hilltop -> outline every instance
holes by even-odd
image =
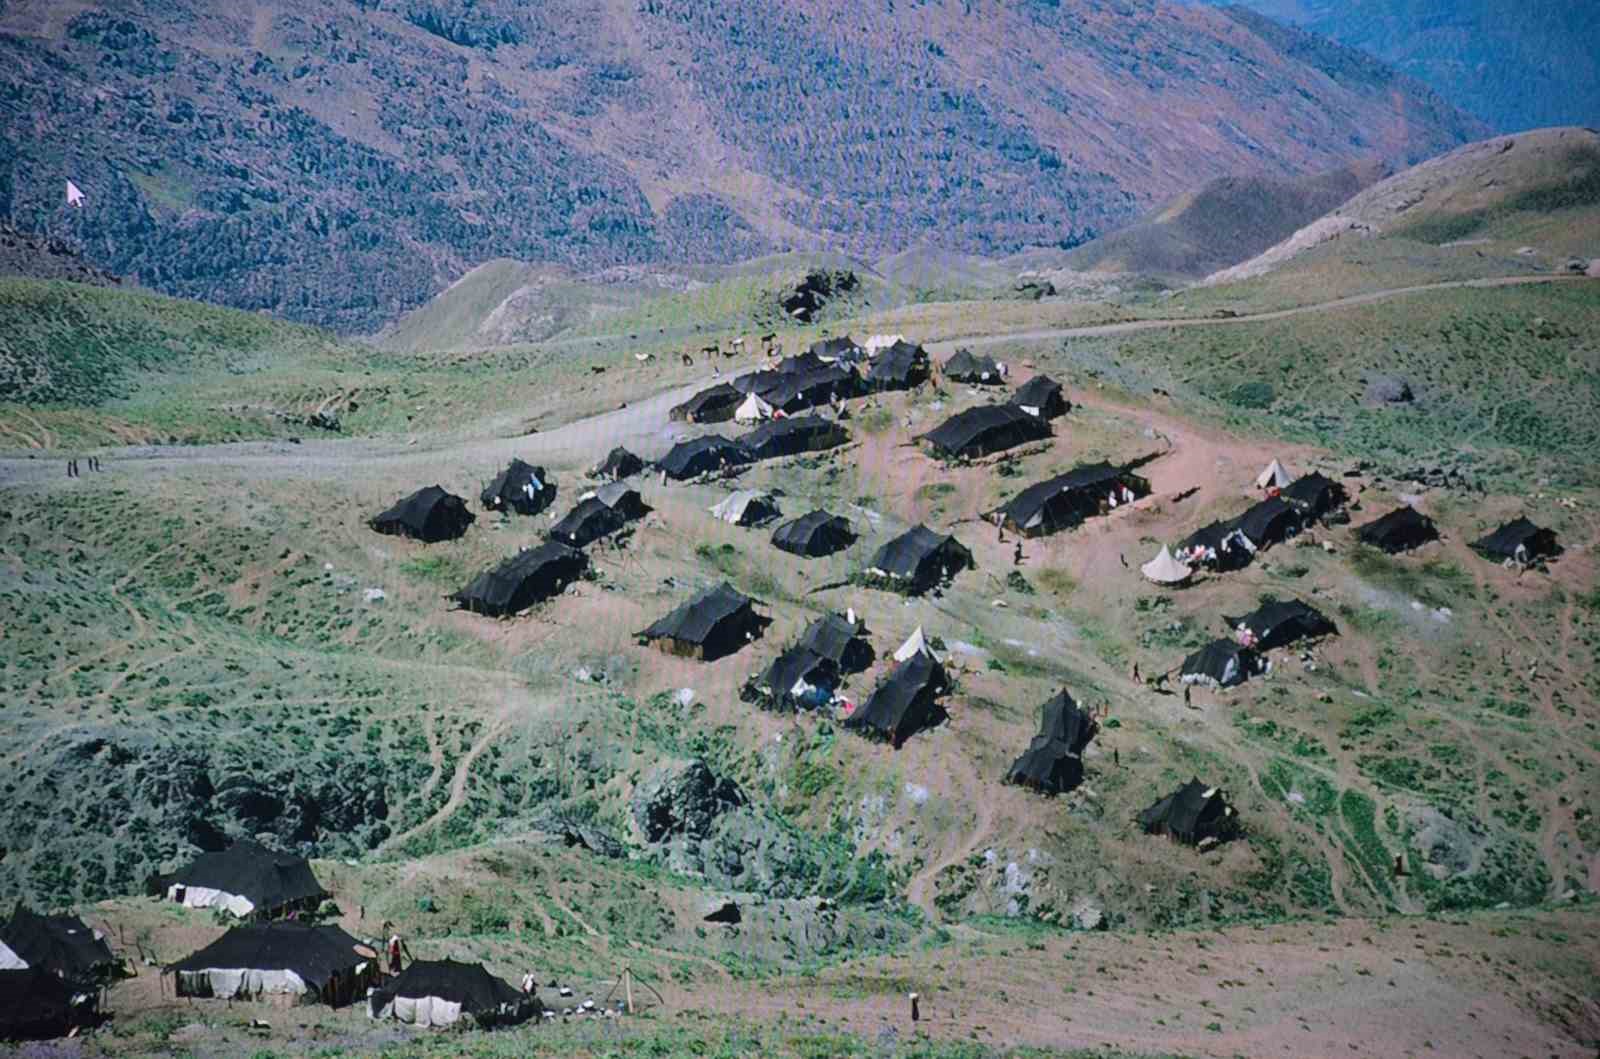
[[[25,0],[0,12],[0,46],[16,88],[0,105],[0,150],[15,161],[0,192],[0,213],[35,231],[50,217],[100,266],[156,290],[370,334],[486,262],[503,258],[592,272],[622,263],[732,261],[774,251],[832,249],[870,260],[928,239],[947,251],[990,255],[1084,241],[1205,179],[1245,171],[1315,173],[1369,155],[1406,165],[1485,133],[1483,125],[1365,55],[1271,24],[1252,26],[1216,9],[1076,0],[1046,4],[791,5],[775,0],[597,5],[579,0],[533,5],[497,0],[399,5],[293,0],[236,11],[198,2],[121,4],[115,12]],[[68,174],[88,193],[86,208],[65,215],[59,200]]]

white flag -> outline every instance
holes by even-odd
[[[81,208],[84,202],[85,195],[81,190],[74,182],[69,179],[66,184],[66,202],[69,207],[77,208]]]

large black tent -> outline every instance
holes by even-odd
[[[921,345],[916,345],[898,339],[894,344],[880,351],[873,360],[866,379],[869,388],[878,391],[884,391],[914,388],[928,379],[930,367],[928,355]]]
[[[1139,813],[1138,822],[1148,834],[1166,834],[1175,839],[1192,845],[1208,839],[1222,840],[1230,836],[1237,827],[1237,816],[1220,789],[1208,787],[1196,778]]]
[[[1434,521],[1407,505],[1396,509],[1374,521],[1361,526],[1357,531],[1359,540],[1369,545],[1391,554],[1408,551],[1439,537]]]
[[[860,395],[862,391],[861,377],[852,369],[836,363],[811,370],[784,374],[777,386],[759,395],[776,409],[791,414],[810,408],[829,404],[836,398],[842,400]]]
[[[1180,678],[1184,684],[1200,684],[1218,687],[1230,687],[1242,683],[1261,669],[1260,657],[1252,650],[1229,639],[1219,639],[1211,642],[1186,657],[1181,665]]]
[[[1342,484],[1319,473],[1313,472],[1297,479],[1281,492],[1282,498],[1297,508],[1306,521],[1318,519],[1339,508],[1346,502],[1347,492]]]
[[[812,621],[805,629],[797,642],[798,646],[834,663],[844,672],[856,672],[866,668],[873,662],[874,652],[864,636],[864,625],[859,621],[851,621],[843,615],[828,613]]]
[[[306,858],[267,849],[252,840],[241,839],[224,851],[202,853],[184,867],[170,874],[153,876],[148,887],[152,894],[191,907],[224,908],[239,917],[270,917],[296,909],[313,909],[329,896],[317,880]]]
[[[550,539],[573,548],[580,548],[620,530],[625,526],[628,520],[622,512],[608,505],[596,495],[582,500],[547,532]]]
[[[829,337],[813,342],[807,351],[811,356],[825,362],[842,360],[849,361],[859,359],[863,354],[863,350],[849,335]]]
[[[765,399],[767,395],[786,381],[787,377],[783,372],[775,370],[757,370],[735,377],[730,384],[743,395],[755,394]]]
[[[1007,772],[1006,781],[1050,794],[1069,792],[1081,782],[1083,772],[1081,754],[1097,730],[1094,722],[1063,689],[1043,706],[1040,730]]]
[[[584,553],[557,541],[548,542],[511,556],[492,568],[483,572],[469,584],[451,597],[464,609],[489,616],[503,616],[517,613],[543,600],[558,594],[584,574],[588,561]]]
[[[1004,383],[1004,375],[998,363],[990,357],[974,355],[970,350],[960,349],[944,362],[941,369],[943,376],[952,381],[976,384],[998,385]]]
[[[97,983],[114,977],[120,965],[105,938],[74,915],[41,915],[30,910],[19,901],[10,919],[0,926],[0,969],[31,969],[43,971],[73,983]]]
[[[731,384],[721,383],[699,392],[683,403],[669,410],[669,419],[698,423],[722,422],[731,419],[745,396]]]
[[[866,702],[842,722],[845,727],[858,732],[887,739],[897,747],[917,731],[940,724],[947,715],[936,699],[946,686],[946,676],[941,665],[927,652],[918,652],[896,666],[877,687]]]
[[[644,503],[641,493],[635,488],[623,482],[610,482],[595,490],[593,496],[628,520],[641,518],[652,510]]]
[[[336,926],[283,922],[235,926],[211,944],[167,968],[175,974],[177,996],[252,999],[268,995],[297,996],[304,1002],[322,1002],[339,1007],[363,996],[379,965],[376,957],[358,951],[362,943]]]
[[[504,471],[499,473],[480,494],[480,501],[483,507],[490,510],[512,510],[524,515],[534,515],[548,507],[554,500],[557,492],[555,484],[542,466],[533,466],[519,459],[513,459]]]
[[[1030,415],[1012,404],[977,406],[953,415],[937,427],[918,437],[930,445],[938,454],[948,458],[974,458],[1051,437],[1051,428],[1043,419]]]
[[[1016,389],[1010,402],[1030,414],[1046,419],[1055,419],[1071,409],[1060,383],[1043,374],[1038,374]]]
[[[779,526],[772,535],[772,543],[781,550],[805,557],[820,557],[829,555],[848,547],[854,542],[855,536],[848,520],[819,509]]]
[[[664,652],[711,661],[736,652],[760,632],[763,622],[754,610],[754,601],[723,582],[685,602],[638,634]]]
[[[1242,533],[1233,522],[1214,522],[1196,531],[1180,543],[1175,554],[1178,559],[1191,565],[1198,565],[1224,571],[1241,568],[1249,564],[1254,553]]]
[[[45,971],[30,969],[0,969],[0,1041],[50,1038],[66,1036],[73,1028],[93,1021],[96,1008],[96,993],[80,993],[61,979]]]
[[[1301,519],[1297,509],[1280,497],[1271,497],[1253,505],[1235,520],[1233,524],[1250,542],[1259,551],[1282,542],[1299,531],[1301,524]]]
[[[836,422],[813,415],[777,419],[764,423],[742,436],[739,440],[757,461],[807,452],[826,450],[846,443],[849,439],[849,432]]]
[[[803,646],[795,645],[785,650],[746,688],[744,698],[771,709],[791,712],[803,708],[815,708],[829,701],[839,681],[839,667],[834,661],[823,657]]]
[[[1041,721],[1038,735],[1066,745],[1072,753],[1080,755],[1097,732],[1097,725],[1091,716],[1076,704],[1068,692],[1063,689],[1044,704],[1041,710]]]
[[[1265,602],[1250,614],[1238,617],[1224,616],[1224,622],[1238,634],[1241,642],[1258,650],[1269,650],[1288,645],[1300,639],[1322,636],[1338,632],[1334,623],[1318,610],[1298,600]]]
[[[429,542],[437,542],[461,537],[475,519],[462,498],[449,493],[437,484],[417,491],[370,520],[369,527],[380,533],[407,537]]]
[[[724,466],[732,467],[749,463],[753,458],[743,444],[712,434],[679,442],[656,464],[671,478],[677,480],[690,479],[704,473],[715,471]]]
[[[1512,560],[1523,563],[1559,554],[1560,550],[1556,535],[1552,530],[1540,527],[1523,516],[1507,523],[1491,534],[1472,542],[1471,547],[1485,557],[1497,560]]]
[[[644,468],[644,463],[639,457],[624,447],[619,446],[613,448],[607,455],[592,471],[593,477],[620,480],[640,473]]]
[[[394,979],[375,991],[369,999],[369,1014],[375,1018],[389,1018],[423,1027],[450,1026],[467,1017],[482,1028],[516,1023],[539,1013],[541,1008],[537,1000],[520,992],[504,980],[492,975],[481,965],[448,960],[416,960]]]
[[[973,565],[973,554],[952,536],[939,534],[919,524],[881,546],[869,563],[869,572],[888,581],[904,591],[920,592],[944,582],[962,570]]]
[[[1109,510],[1114,502],[1119,504],[1149,494],[1149,483],[1141,477],[1102,462],[1079,467],[1028,487],[1000,508],[985,517],[993,518],[998,515],[1012,531],[1028,537],[1045,535],[1078,525],[1088,518]]]

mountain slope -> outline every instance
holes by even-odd
[[[263,1],[235,5],[127,0],[108,10],[24,0],[0,9],[6,92],[0,94],[0,149],[16,160],[0,178],[0,211],[26,228],[70,233],[93,262],[155,289],[357,331],[372,331],[494,257],[588,268],[656,260],[726,261],[772,250],[827,247],[871,258],[926,239],[963,253],[1005,253],[1031,245],[1071,246],[1202,180],[1234,172],[1309,173],[1375,154],[1398,163],[1425,158],[1485,131],[1474,121],[1369,58],[1267,22],[1255,26],[1213,9],[1099,0],[1014,5],[967,0],[884,7],[774,0],[516,3],[511,0]],[[85,210],[63,211],[60,191],[69,175],[90,195]]]

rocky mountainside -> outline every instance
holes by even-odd
[[[0,7],[0,151],[13,162],[0,173],[0,214],[26,229],[68,232],[93,263],[158,290],[357,331],[372,331],[495,257],[592,269],[645,260],[726,261],[779,249],[832,249],[875,257],[927,239],[968,254],[1076,244],[1203,180],[1227,174],[1319,172],[1362,156],[1411,163],[1484,133],[1478,122],[1367,56],[1239,11],[1177,7],[1151,0],[1056,0],[1018,4],[966,0],[877,6],[772,0],[518,3],[514,0],[259,0],[230,5],[125,0],[97,5],[15,0]],[[84,209],[67,212],[60,202],[69,176],[89,195]]]
[[[9,225],[0,222],[0,275],[25,277],[35,279],[65,280],[77,283],[106,287],[120,285],[120,278],[95,267],[87,262],[74,244],[65,239],[20,232]]]

